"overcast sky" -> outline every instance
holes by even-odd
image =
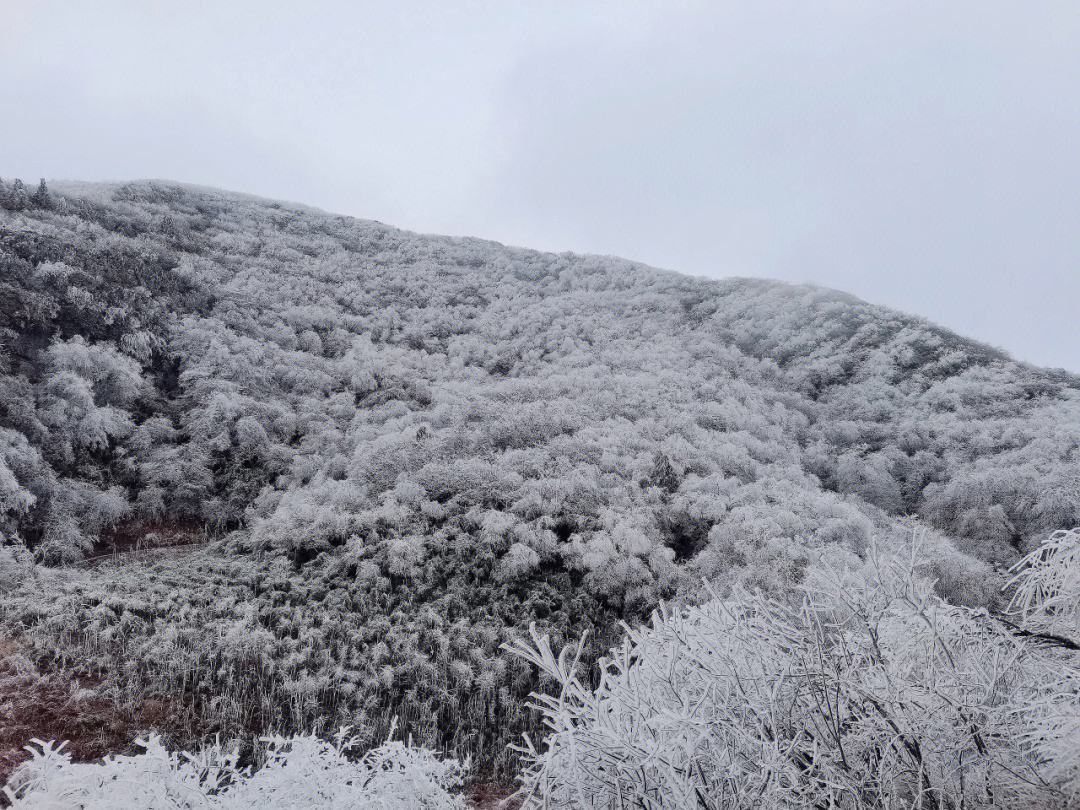
[[[95,180],[158,177],[206,184],[307,203],[416,230],[480,236],[538,248],[615,254],[701,276],[749,275],[819,283],[924,316],[1037,363],[1080,370],[1080,4],[1069,2],[591,2],[151,2],[0,0],[0,175]]]

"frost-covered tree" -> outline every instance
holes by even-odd
[[[52,199],[48,187],[44,178],[41,178],[37,187],[30,199],[33,205],[39,208],[48,208],[52,207]]]
[[[25,186],[21,179],[17,178],[13,181],[12,188],[8,199],[10,210],[19,211],[23,210],[29,205],[29,200]]]

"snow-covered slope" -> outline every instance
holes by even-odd
[[[479,240],[420,235],[283,203],[160,182],[71,187],[36,201],[4,185],[0,225],[0,532],[22,553],[52,566],[163,537],[219,539],[209,548],[133,564],[42,574],[31,589],[7,584],[5,615],[37,650],[68,656],[131,697],[165,693],[186,706],[186,733],[258,727],[324,730],[358,718],[376,741],[399,714],[422,742],[508,768],[502,744],[536,721],[521,705],[535,675],[498,648],[536,620],[564,638],[594,629],[599,651],[622,619],[639,619],[663,599],[696,599],[706,577],[722,593],[738,583],[784,598],[817,558],[860,560],[872,544],[893,545],[923,531],[939,594],[970,604],[990,604],[1002,583],[997,572],[1053,530],[1080,523],[1080,381],[1064,373],[1034,368],[921,320],[829,290],[749,279],[699,280],[613,258],[542,253]]]

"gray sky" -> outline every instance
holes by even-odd
[[[1035,362],[1080,371],[1080,5],[1070,2],[630,2],[204,2],[0,0],[0,175],[98,180],[165,177],[298,201],[417,230],[474,235],[537,248],[610,253],[701,276],[753,275],[824,284],[921,315]]]

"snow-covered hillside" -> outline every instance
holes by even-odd
[[[664,600],[679,604],[738,592],[790,601],[822,562],[859,568],[876,548],[892,553],[919,539],[925,581],[951,603],[999,610],[1005,569],[1055,531],[1080,524],[1080,380],[1064,372],[1035,368],[926,322],[830,290],[747,279],[699,280],[609,257],[543,253],[477,240],[423,235],[282,203],[162,182],[20,191],[7,181],[0,190],[0,600],[6,631],[31,659],[91,678],[98,693],[125,705],[167,698],[180,743],[265,730],[326,732],[353,725],[365,746],[384,741],[394,716],[424,745],[475,760],[479,772],[506,778],[520,758],[505,745],[540,729],[526,698],[540,684],[532,664],[503,650],[537,622],[560,643],[589,630],[586,664]],[[130,550],[166,542],[178,549],[140,558]],[[117,548],[131,558],[85,563]]]

